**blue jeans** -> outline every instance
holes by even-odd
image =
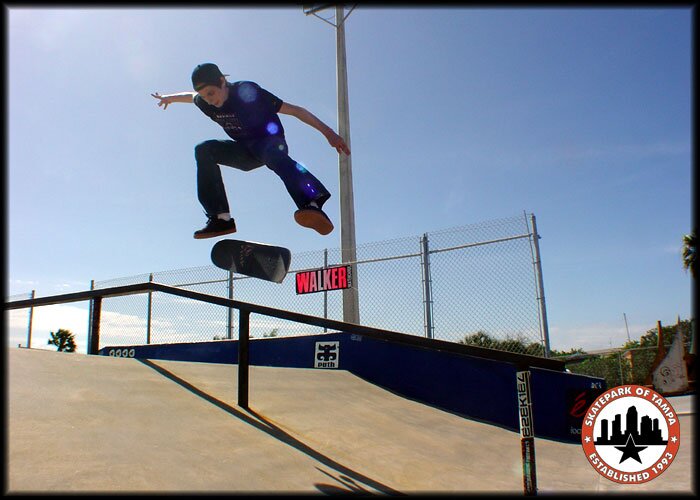
[[[320,181],[301,165],[288,156],[288,148],[284,138],[280,136],[270,136],[260,139],[238,140],[207,140],[195,146],[195,156],[197,168],[197,187],[198,199],[209,216],[230,212],[224,185],[221,174],[220,165],[229,166],[246,172],[265,165],[280,177],[297,207],[302,208],[315,200],[320,208],[331,195]]]

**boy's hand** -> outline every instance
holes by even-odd
[[[154,98],[159,99],[158,106],[164,106],[163,110],[167,109],[167,106],[173,102],[172,98],[169,96],[162,96],[158,92],[150,94],[154,97]]]
[[[340,153],[345,153],[346,155],[350,155],[350,151],[349,148],[341,136],[331,131],[326,137],[330,145],[336,149]]]

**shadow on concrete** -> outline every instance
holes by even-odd
[[[359,485],[351,478],[342,474],[336,477],[317,467],[315,468],[326,475],[331,479],[342,485],[342,487],[323,483],[315,483],[314,486],[322,493],[328,495],[370,495],[373,493]]]
[[[339,479],[329,475],[332,479],[339,481],[345,488],[321,484],[315,484],[316,488],[326,494],[366,494],[370,492],[358,485],[356,481],[383,493],[393,495],[402,495],[404,494],[357,472],[339,463],[317,451],[292,436],[252,409],[248,409],[244,412],[206,393],[185,380],[150,360],[144,359],[138,359],[138,361],[199,397],[231,415],[303,453],[322,464],[340,473]]]

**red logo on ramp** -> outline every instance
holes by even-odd
[[[612,481],[623,484],[639,484],[652,480],[668,469],[678,452],[680,444],[680,426],[676,412],[668,401],[652,389],[634,385],[627,385],[613,388],[600,395],[588,409],[584,417],[582,428],[582,445],[589,463],[604,477]]]

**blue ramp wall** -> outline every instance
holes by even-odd
[[[516,380],[516,368],[508,363],[418,347],[346,333],[332,333],[302,337],[250,339],[250,365],[315,369],[316,342],[339,342],[337,368],[348,371],[370,382],[408,398],[473,419],[504,427],[519,433]],[[580,430],[583,413],[597,395],[605,390],[605,380],[598,378],[534,368],[531,377],[534,428],[536,436],[568,442],[580,442]],[[100,350],[99,354],[150,359],[236,364],[238,357],[238,340],[207,342],[107,347]]]

